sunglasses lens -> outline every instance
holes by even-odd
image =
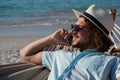
[[[75,29],[73,30],[78,31],[82,28],[79,28],[79,25],[73,24],[71,25],[71,29]]]
[[[76,32],[85,31],[87,30],[88,32],[88,29],[83,28],[82,29],[80,25],[72,24],[71,25],[71,31],[73,28]]]

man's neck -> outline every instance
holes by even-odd
[[[81,52],[88,49],[95,49],[96,48],[94,44],[90,44],[92,45],[85,45],[81,47],[80,46],[80,50]]]

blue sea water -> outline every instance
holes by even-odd
[[[44,25],[51,25],[49,26],[56,24],[60,24],[60,23],[64,24],[68,24],[68,23],[73,21],[75,18],[75,16],[73,14],[72,9],[74,9],[78,10],[82,12],[88,8],[91,4],[95,4],[102,7],[103,8],[107,10],[111,8],[116,8],[117,10],[117,15],[120,16],[120,0],[0,0],[0,28],[3,28],[7,26],[7,28],[12,27],[18,27],[22,25],[32,25],[36,24],[41,26]],[[4,31],[3,29],[2,31]]]
[[[41,20],[58,19],[59,17],[57,16],[63,15],[61,14],[65,15],[69,14],[68,15],[72,14],[71,8],[72,9],[76,9],[82,11],[86,9],[88,9],[86,8],[92,4],[95,4],[102,7],[106,9],[112,8],[116,8],[118,11],[120,8],[120,0],[0,0],[0,25],[4,25],[22,23],[30,23],[39,22]],[[70,18],[63,16],[65,17],[61,16],[64,20],[64,18],[68,18],[68,19]]]

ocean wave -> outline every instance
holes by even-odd
[[[120,16],[120,13],[116,13],[116,16]]]
[[[31,22],[27,22],[15,23],[3,23],[5,24],[1,23],[0,24],[0,28],[4,28],[17,27],[24,27],[28,26],[26,27],[33,26],[50,26],[54,25],[52,26],[57,25],[63,25],[72,24],[72,23],[76,21],[74,20],[63,20],[55,19],[57,20],[52,21],[54,20],[49,21],[45,21],[33,22],[35,21]]]

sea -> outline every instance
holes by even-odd
[[[120,0],[0,0],[0,36],[39,36],[48,35],[55,31],[55,30],[60,28],[64,28],[68,30],[69,30],[71,24],[75,22],[76,18],[72,11],[72,9],[75,9],[81,12],[84,12],[90,5],[94,4],[99,6],[103,8],[108,11],[109,11],[110,8],[114,8],[117,9],[117,17],[119,17],[120,15]],[[118,22],[119,23],[120,19]]]

